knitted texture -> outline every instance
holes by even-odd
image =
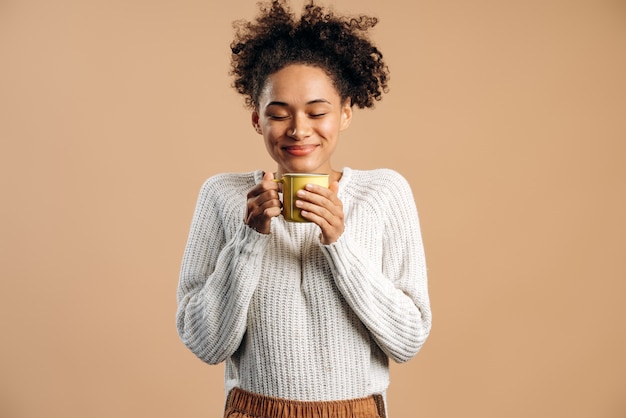
[[[281,216],[272,219],[271,234],[260,234],[243,223],[247,192],[262,179],[263,172],[217,175],[207,180],[201,189],[183,259],[178,290],[177,328],[181,339],[195,355],[210,365],[225,362],[225,388],[227,392],[234,386],[264,395],[303,401],[321,401],[357,398],[385,392],[389,383],[389,358],[399,362],[407,361],[419,351],[430,331],[431,319],[424,253],[417,212],[410,187],[401,175],[389,169],[363,171],[344,168],[338,195],[343,203],[346,228],[340,239],[329,245],[321,244],[319,227],[311,223],[288,223]]]

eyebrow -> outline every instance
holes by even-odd
[[[279,101],[273,101],[268,103],[266,107],[272,106],[276,106],[287,107],[290,105],[288,103]],[[331,102],[325,99],[315,99],[306,103],[306,105],[309,105],[318,103],[322,103],[331,104]]]

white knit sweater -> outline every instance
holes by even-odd
[[[270,235],[260,234],[243,223],[247,192],[262,179],[263,172],[217,175],[206,181],[200,193],[183,259],[178,291],[177,327],[182,341],[201,359],[210,364],[225,362],[225,388],[227,392],[235,386],[260,394],[296,400],[317,401],[358,398],[377,393],[385,394],[389,381],[388,358],[401,362],[407,361],[419,351],[430,331],[431,320],[424,254],[417,212],[410,187],[401,175],[389,169],[362,171],[344,168],[338,195],[344,206],[346,228],[339,240],[329,245],[320,244],[319,227],[311,223],[288,223],[281,217],[273,218]]]

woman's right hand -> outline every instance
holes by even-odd
[[[269,172],[264,174],[262,182],[255,186],[247,195],[247,210],[244,222],[259,233],[270,234],[271,219],[281,214],[282,210],[278,192],[278,185],[274,180],[273,173]]]

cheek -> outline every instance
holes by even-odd
[[[339,130],[339,121],[338,119],[333,117],[334,118],[328,118],[323,121],[318,125],[318,130],[322,131],[328,135],[336,135]]]
[[[274,125],[270,125],[266,127],[266,132],[265,136],[267,140],[271,142],[275,142],[279,140],[278,139],[284,135],[284,128]]]

